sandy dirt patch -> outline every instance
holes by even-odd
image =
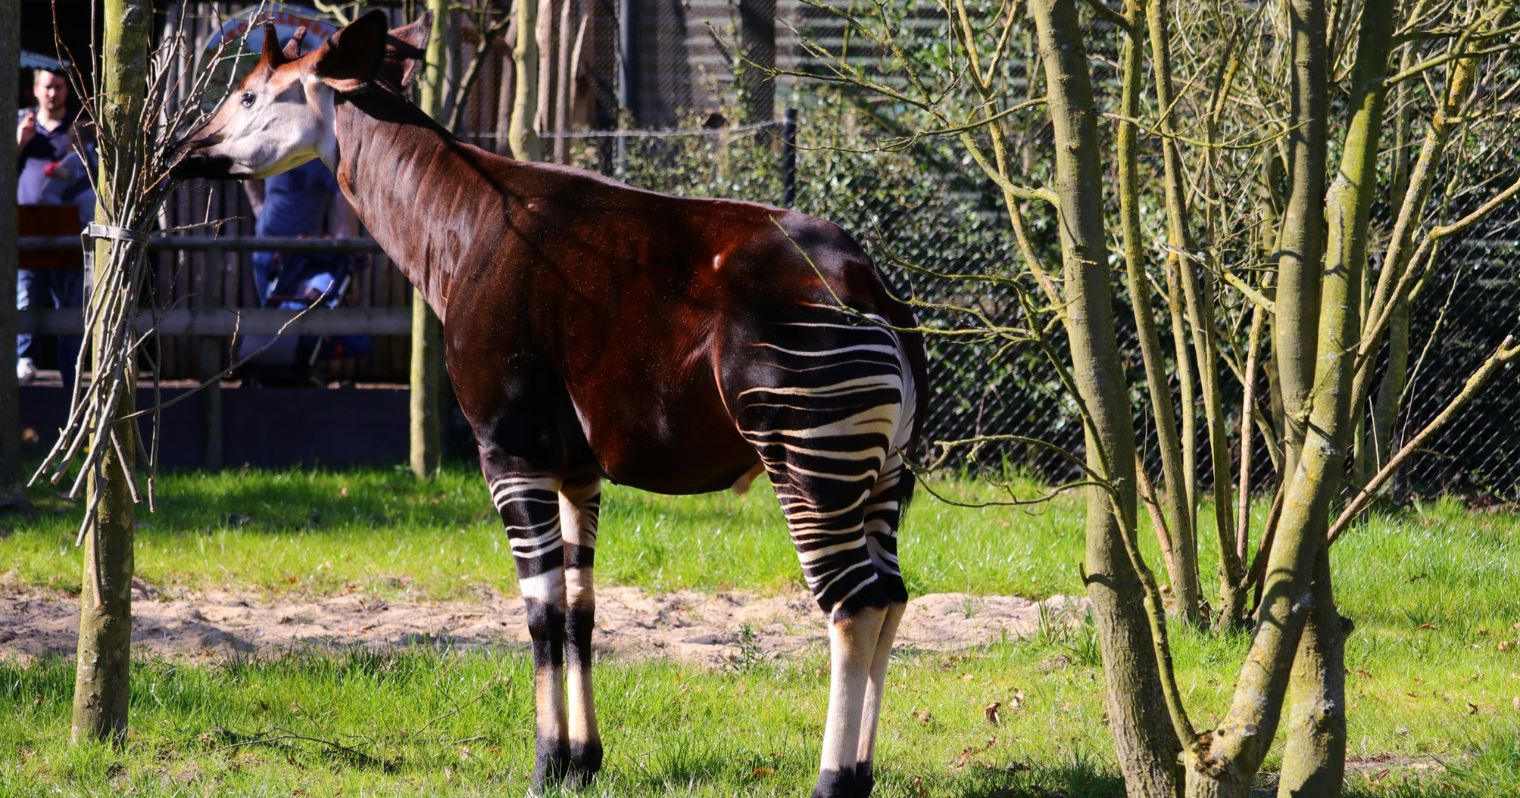
[[[378,649],[424,644],[471,648],[523,643],[528,640],[521,600],[484,588],[471,600],[441,602],[380,599],[360,594],[297,599],[261,598],[255,594],[219,591],[163,593],[140,583],[134,589],[134,648],[143,655],[163,657],[223,658],[236,655],[269,656],[300,649],[360,647]],[[826,643],[823,617],[808,594],[761,596],[734,592],[654,594],[635,587],[598,588],[597,651],[635,658],[664,658],[719,666],[732,661],[790,653]],[[1042,606],[1048,617],[1069,622],[1085,613],[1085,599],[1058,596],[1039,602],[1023,598],[946,593],[912,599],[898,637],[899,648],[954,650],[1032,634],[1038,629]],[[79,599],[64,593],[17,587],[0,587],[0,658],[19,660],[74,652]]]

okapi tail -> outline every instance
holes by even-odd
[[[900,329],[891,331],[897,345],[902,372],[902,414],[892,443],[894,450],[890,457],[899,460],[901,471],[893,491],[901,511],[905,511],[912,500],[917,480],[909,458],[917,444],[925,422],[926,392],[925,368],[926,364],[921,335]]]

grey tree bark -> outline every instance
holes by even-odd
[[[1101,190],[1103,176],[1091,82],[1074,0],[1030,0],[1029,7],[1037,28],[1038,48],[1044,68],[1055,138],[1056,176],[1053,188],[1057,201],[1072,370],[1089,422],[1085,426],[1088,467],[1109,481],[1115,496],[1097,488],[1088,488],[1086,535],[1086,582],[1101,640],[1106,678],[1106,705],[1128,791],[1134,797],[1169,798],[1177,794],[1179,744],[1161,687],[1162,682],[1153,653],[1156,649],[1140,579],[1128,557],[1124,535],[1134,533],[1136,503],[1135,438],[1116,341]]]
[[[1322,314],[1326,326],[1319,345],[1320,381],[1335,380],[1344,394],[1345,409],[1335,408],[1337,427],[1326,430],[1339,451],[1340,461],[1332,461],[1320,491],[1331,496],[1339,492],[1347,445],[1351,440],[1351,401],[1356,345],[1361,327],[1362,286],[1368,256],[1369,216],[1378,185],[1377,157],[1382,131],[1393,26],[1397,3],[1393,0],[1368,0],[1362,12],[1349,112],[1350,116],[1340,167],[1327,199],[1328,228]],[[1328,546],[1323,544],[1316,558],[1311,611],[1295,656],[1287,731],[1289,736],[1278,794],[1284,798],[1304,796],[1338,797],[1344,772],[1346,715],[1344,669],[1344,639],[1333,595]],[[1316,519],[1311,533],[1323,539],[1328,521]]]
[[[512,157],[519,160],[538,161],[542,159],[542,145],[537,131],[534,117],[538,105],[537,92],[539,88],[539,54],[537,44],[538,1],[534,0],[518,0],[515,5],[516,42],[513,50],[515,90],[509,136]]]
[[[411,349],[409,380],[409,464],[414,476],[429,480],[437,472],[441,459],[441,435],[443,348],[441,323],[418,291],[414,290],[412,298]],[[445,63],[447,58],[446,32],[450,17],[445,0],[428,0],[428,7],[432,14],[432,26],[426,50],[426,67],[420,83],[422,108],[435,119],[443,120]]]
[[[743,61],[739,68],[739,100],[745,116],[744,122],[762,122],[774,119],[775,110],[774,83],[767,70],[775,67],[776,49],[776,0],[738,0],[740,50]]]
[[[117,452],[136,453],[136,424],[128,423],[120,428],[122,449],[114,449],[109,442],[109,428],[97,430],[90,445],[105,450],[101,479],[93,474],[88,481],[89,503],[98,502],[98,515],[86,534],[71,739],[77,743],[89,740],[124,741],[128,725],[131,619],[131,583],[133,572],[133,497],[128,484],[130,464],[122,462]],[[142,137],[131,133],[140,118],[145,96],[152,14],[151,0],[104,0],[101,56],[102,94],[97,100],[101,142],[115,142],[114,150],[102,157],[97,218],[108,220],[129,187],[132,165],[142,161]],[[96,239],[95,263],[109,264],[111,247],[128,246],[126,242]],[[134,391],[123,390],[116,419],[132,411]],[[98,342],[103,329],[87,331],[98,343],[93,347],[97,368],[104,356]],[[94,282],[97,292],[116,282],[97,274]],[[136,378],[129,373],[129,387]]]

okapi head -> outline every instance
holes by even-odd
[[[172,172],[176,178],[243,179],[271,177],[315,158],[335,164],[338,147],[334,130],[335,107],[346,95],[368,89],[379,81],[399,90],[410,84],[420,66],[431,26],[431,13],[425,13],[413,23],[387,32],[384,12],[372,11],[340,30],[313,52],[299,56],[303,28],[281,50],[272,25],[265,25],[263,50],[258,62],[215,111],[179,143],[179,161]]]

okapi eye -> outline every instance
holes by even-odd
[[[245,92],[240,96],[240,101],[243,107],[248,108],[252,107],[256,99],[254,94],[250,92]]]

